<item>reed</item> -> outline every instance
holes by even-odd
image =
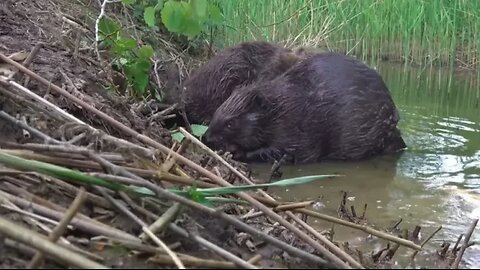
[[[459,65],[468,68],[477,68],[480,60],[479,46],[480,42],[480,0],[461,0],[453,1],[447,0],[425,1],[402,0],[398,1],[370,0],[355,1],[339,0],[301,0],[295,1],[273,0],[255,1],[229,0],[220,2],[226,19],[226,25],[217,36],[216,43],[221,47],[231,45],[245,40],[260,39],[282,43],[288,45],[303,45],[323,48],[353,54],[366,60],[385,58],[409,63],[450,66]]]

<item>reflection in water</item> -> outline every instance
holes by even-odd
[[[341,199],[341,191],[347,191],[351,199],[350,203],[360,212],[364,204],[368,203],[367,219],[380,227],[388,227],[396,221],[403,217],[402,228],[413,229],[416,224],[422,226],[423,237],[427,236],[441,224],[444,228],[430,243],[430,247],[438,248],[443,240],[454,242],[461,233],[465,233],[474,218],[480,218],[480,88],[473,77],[455,75],[451,72],[439,70],[405,69],[401,66],[380,64],[377,68],[384,78],[401,113],[400,127],[408,147],[407,151],[398,156],[385,156],[362,162],[352,163],[324,163],[282,167],[283,178],[317,174],[339,174],[344,176],[336,179],[320,180],[314,183],[287,188],[277,188],[269,190],[284,200],[304,200],[320,198],[326,207],[322,211],[327,214],[335,215]],[[366,234],[336,225],[336,240],[346,240],[362,248]],[[480,248],[475,246],[468,249],[464,257],[470,267],[480,267]],[[251,165],[261,178],[268,176],[270,165]],[[330,228],[330,224],[315,220],[309,221],[323,229]],[[480,241],[480,223],[471,240]],[[424,262],[432,258],[427,253],[416,257]],[[405,264],[406,259],[399,255],[395,257],[401,264]],[[405,256],[409,256],[412,252],[404,252]]]

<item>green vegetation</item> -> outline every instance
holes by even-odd
[[[480,0],[463,0],[455,1],[447,0],[425,1],[402,0],[398,1],[371,0],[357,1],[335,0],[309,0],[287,1],[279,0],[257,1],[231,0],[222,2],[223,13],[227,21],[221,37],[217,36],[217,43],[221,46],[228,46],[245,40],[258,39],[280,42],[290,45],[305,45],[322,47],[355,55],[364,59],[376,59],[387,56],[390,60],[399,60],[408,63],[451,65],[455,64],[470,68],[476,68],[480,60]]]
[[[138,24],[134,27],[141,29],[146,33],[150,31],[158,31],[164,28],[171,33],[177,34],[187,37],[189,41],[209,32],[209,29],[222,23],[224,19],[219,7],[213,0],[129,0],[122,0],[121,2],[127,9],[131,10]],[[112,53],[113,59],[112,64],[115,69],[121,71],[125,76],[129,84],[138,96],[143,96],[147,87],[152,66],[150,59],[154,53],[153,46],[148,44],[138,47],[144,40],[138,40],[121,28],[123,28],[119,22],[106,16],[101,18],[98,25],[99,36],[101,37],[100,42]]]

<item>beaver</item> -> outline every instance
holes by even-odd
[[[294,65],[286,72],[269,81],[259,81],[235,90],[227,100],[217,109],[202,141],[215,150],[225,150],[231,152],[236,159],[248,162],[261,162],[277,160],[283,157],[290,163],[308,163],[324,161],[356,161],[382,154],[401,152],[406,146],[397,125],[400,119],[399,113],[384,81],[378,73],[358,59],[342,54],[327,52],[312,56]]]
[[[208,124],[215,111],[230,95],[235,88],[242,86],[247,85],[258,80],[269,80],[284,72],[294,64],[299,61],[304,54],[296,53],[291,49],[275,44],[263,41],[252,41],[241,43],[235,46],[227,48],[212,58],[189,76],[184,85],[183,98],[183,103],[187,117],[190,123]]]

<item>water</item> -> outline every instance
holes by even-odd
[[[401,119],[400,127],[409,149],[398,157],[379,157],[364,162],[346,163],[329,163],[282,167],[283,178],[317,174],[341,174],[346,177],[324,180],[309,184],[286,188],[274,188],[269,191],[283,200],[300,200],[318,199],[325,205],[321,212],[335,216],[341,199],[341,191],[347,191],[350,197],[347,204],[356,206],[357,212],[361,212],[364,204],[368,203],[367,220],[381,228],[388,228],[402,217],[400,228],[406,228],[410,231],[417,225],[422,226],[421,235],[425,239],[440,225],[444,227],[426,246],[429,250],[438,249],[443,241],[449,241],[453,245],[460,234],[466,232],[474,218],[480,218],[480,88],[473,76],[436,69],[406,68],[390,64],[381,64],[376,67],[384,78],[400,111]],[[361,249],[367,234],[340,226],[335,226],[335,240],[347,240]],[[474,246],[467,249],[463,259],[467,267],[480,267],[480,246]],[[395,257],[401,267],[409,267],[407,257],[411,255],[412,251],[402,247]],[[434,257],[429,254],[422,252],[417,255],[418,262],[430,267],[434,265]],[[252,165],[258,175],[264,177],[268,175],[271,166]],[[330,228],[331,224],[310,218],[309,223],[323,230]],[[470,241],[480,241],[480,224],[478,224]]]

